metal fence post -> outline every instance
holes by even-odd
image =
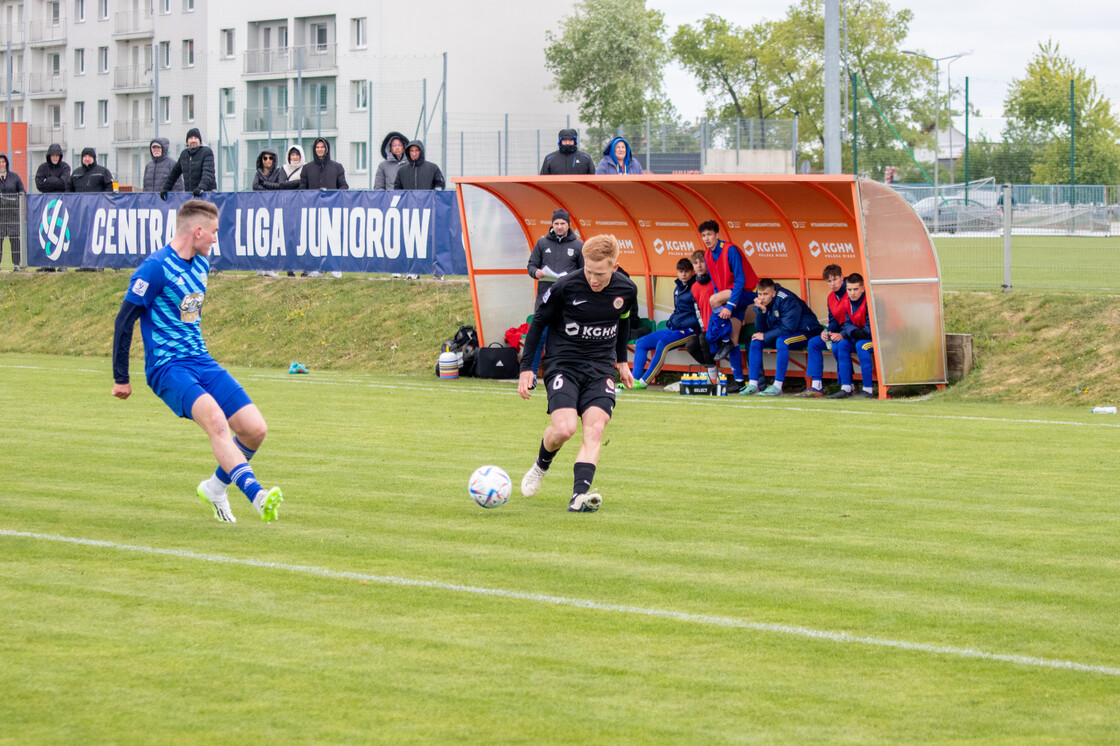
[[[460,175],[465,177],[465,133],[461,129],[460,136]]]
[[[540,129],[538,128],[536,132],[537,140],[537,163],[541,163],[541,157],[540,134]]]
[[[646,155],[646,162],[645,167],[646,171],[650,171],[650,157],[651,149],[650,141],[651,137],[650,118],[647,114],[645,122],[645,133]]]
[[[1012,184],[1004,184],[1002,188],[1003,202],[1003,233],[1004,253],[1003,282],[1002,287],[1005,292],[1010,292],[1012,287],[1011,276],[1012,246],[1011,248],[1013,215],[1012,188]],[[935,208],[940,208],[936,204]]]
[[[509,115],[507,112],[505,115],[504,127],[505,139],[504,153],[505,169],[504,173],[508,176],[509,174]]]
[[[736,166],[740,166],[741,135],[740,118],[736,117]]]
[[[373,165],[373,131],[373,84],[372,80],[366,80],[367,94],[367,107],[368,127],[367,158],[368,188],[372,191],[374,184],[374,174],[375,168]],[[446,130],[443,135],[446,137]],[[380,158],[378,158],[379,164],[380,166]],[[446,152],[446,144],[444,148]]]

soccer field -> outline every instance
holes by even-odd
[[[0,743],[651,743],[1116,743],[1120,738],[1120,522],[1115,463],[1120,420],[1079,410],[916,401],[878,402],[685,398],[656,391],[624,392],[608,432],[596,483],[605,501],[596,514],[567,514],[574,446],[562,450],[539,495],[483,511],[467,497],[466,478],[479,465],[497,463],[519,483],[546,423],[544,395],[522,402],[509,382],[233,369],[269,421],[270,435],[253,464],[262,483],[285,489],[280,522],[264,526],[243,498],[230,495],[239,523],[218,524],[193,491],[213,467],[202,431],[176,418],[136,379],[130,401],[113,400],[108,359],[2,355],[0,489]]]

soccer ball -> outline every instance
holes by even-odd
[[[509,476],[504,470],[496,466],[488,465],[476,469],[469,479],[469,492],[472,499],[480,506],[484,508],[496,508],[506,503],[511,494],[512,484]]]

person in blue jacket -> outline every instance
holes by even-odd
[[[661,368],[669,351],[686,346],[696,339],[699,329],[699,322],[696,303],[690,291],[696,279],[694,267],[690,259],[681,257],[676,266],[677,277],[674,290],[674,310],[665,327],[636,339],[634,357],[635,389],[645,389]]]
[[[863,277],[857,273],[852,273],[846,279],[847,296],[841,304],[836,315],[836,320],[839,324],[842,339],[834,344],[841,359],[846,359],[850,370],[852,352],[856,353],[860,363],[862,382],[862,387],[860,391],[853,393],[851,374],[849,371],[847,385],[842,385],[841,390],[827,397],[835,399],[848,398],[873,398],[874,346],[872,338],[870,317]]]
[[[805,349],[810,338],[820,334],[823,329],[816,315],[802,299],[792,292],[775,283],[772,279],[764,278],[759,280],[755,302],[755,323],[756,333],[752,336],[749,352],[749,383],[740,393],[748,395],[780,396],[789,361],[790,350]],[[763,350],[772,347],[777,351],[774,382],[768,387],[760,392],[758,384],[762,376]]]
[[[632,155],[629,143],[622,137],[615,137],[603,151],[603,157],[600,161],[595,171],[595,175],[609,175],[642,174],[643,170],[641,163]]]

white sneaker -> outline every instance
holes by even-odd
[[[533,464],[521,481],[521,492],[524,497],[532,497],[540,488],[546,472],[540,468],[535,460]]]
[[[263,488],[259,491],[253,502],[253,506],[258,512],[262,520],[267,523],[278,519],[278,512],[279,504],[284,500],[279,486],[267,490]]]
[[[232,523],[236,521],[229,504],[227,492],[224,487],[220,493],[214,494],[210,488],[211,479],[207,479],[200,483],[197,490],[197,494],[201,500],[212,508],[215,518],[222,522],[228,522]]]
[[[332,271],[331,273],[330,271],[330,276],[334,278],[339,278],[343,277],[341,271]]]
[[[597,491],[593,491],[586,493],[580,493],[573,496],[568,508],[568,512],[594,512],[598,510],[601,505],[602,499],[600,495]]]

